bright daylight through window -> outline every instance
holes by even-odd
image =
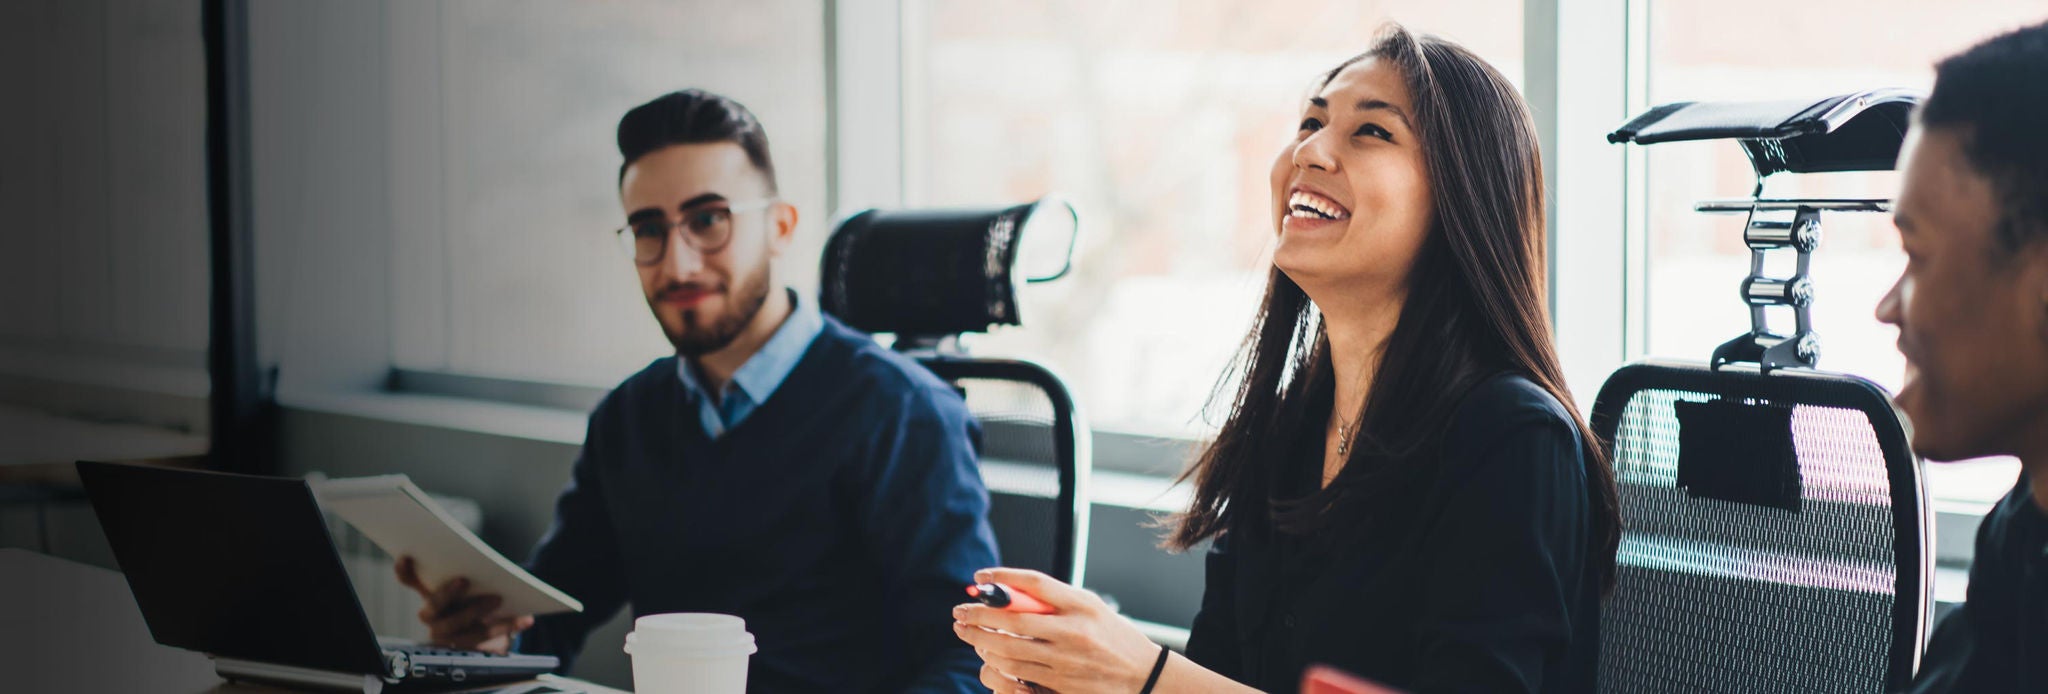
[[[1025,328],[982,336],[971,343],[979,352],[1025,355],[1047,362],[1072,381],[1097,428],[1173,436],[1206,435],[1217,424],[1202,417],[1209,393],[1248,328],[1265,281],[1274,233],[1268,179],[1273,158],[1292,133],[1315,77],[1363,49],[1389,18],[1461,41],[1519,83],[1522,73],[1522,3],[1517,0],[1373,3],[1344,0],[1246,0],[1011,3],[918,1],[908,5],[906,87],[908,202],[913,205],[998,205],[1056,192],[1076,202],[1084,219],[1073,277],[1027,290]]]
[[[2048,14],[2048,4],[2037,0],[2007,0],[1951,4],[1900,0],[1826,0],[1792,3],[1763,0],[1731,0],[1717,3],[1652,2],[1649,8],[1649,104],[1683,101],[1805,99],[1878,87],[1904,87],[1923,92],[1933,84],[1933,63],[1987,36]],[[1726,140],[1647,147],[1648,352],[1660,356],[1704,360],[1715,346],[1743,331],[1749,319],[1737,289],[1748,268],[1749,254],[1741,239],[1741,215],[1706,215],[1692,211],[1698,199],[1747,197],[1756,183],[1754,173],[1738,147]],[[1906,263],[1888,214],[1830,213],[1824,216],[1824,242],[1813,256],[1816,297],[1811,313],[1820,341],[1820,368],[1859,375],[1896,392],[1905,363],[1894,346],[1897,330],[1874,319],[1874,307]],[[2010,488],[2019,468],[2014,460],[2000,459],[1929,467],[1930,491],[1935,497],[1990,502]],[[1765,191],[1770,197],[1889,198],[1896,191],[1897,173],[1881,172],[1774,176]]]

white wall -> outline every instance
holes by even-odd
[[[180,0],[34,0],[0,4],[0,92],[7,95],[0,113],[0,343],[11,371],[27,368],[28,353],[202,370],[207,339],[207,219],[204,173],[204,62],[199,3]]]

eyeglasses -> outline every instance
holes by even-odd
[[[679,228],[685,244],[702,255],[717,253],[729,244],[733,236],[733,214],[768,208],[779,201],[775,198],[765,198],[746,202],[708,205],[693,208],[682,213],[678,221],[665,216],[648,218],[617,229],[615,234],[624,250],[640,266],[650,266],[660,262],[666,255],[671,237]]]

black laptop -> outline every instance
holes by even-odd
[[[210,654],[223,678],[346,690],[443,689],[528,679],[558,667],[555,656],[505,655],[379,642],[358,599],[309,485],[302,480],[81,461],[77,467],[87,494],[151,633],[158,643]]]

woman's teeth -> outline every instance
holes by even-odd
[[[1290,215],[1296,217],[1329,220],[1340,220],[1349,217],[1348,211],[1325,198],[1305,192],[1295,192],[1289,199]]]

